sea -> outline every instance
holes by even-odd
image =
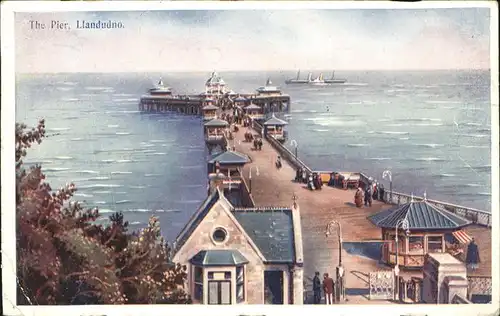
[[[229,72],[220,74],[232,90],[242,93],[250,93],[270,79],[291,97],[290,112],[283,116],[288,122],[289,139],[286,144],[293,152],[296,147],[299,158],[315,170],[360,171],[380,181],[388,188],[389,184],[381,175],[386,170],[391,170],[394,191],[421,196],[426,192],[428,198],[484,210],[491,212],[491,108],[489,71],[338,72],[337,77],[347,78],[347,83],[324,86],[285,85],[285,79],[296,76],[293,71],[283,72]],[[118,73],[20,74],[16,76],[16,121],[34,125],[40,117],[46,120],[47,136],[42,143],[31,148],[25,161],[27,165],[41,164],[53,190],[69,182],[75,183],[78,189],[74,198],[89,207],[98,207],[104,224],[111,212],[122,211],[133,229],[145,227],[151,215],[159,217],[163,235],[169,240],[173,240],[207,195],[206,160],[208,153],[204,145],[201,118],[169,114],[146,114],[138,111],[139,98],[161,78],[179,94],[202,93],[208,73],[159,73]]]

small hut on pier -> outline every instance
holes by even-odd
[[[234,104],[237,108],[238,107],[242,109],[244,108],[247,101],[247,99],[245,97],[239,96],[234,99]]]
[[[371,222],[382,229],[382,236],[384,243],[382,254],[382,261],[391,265],[396,265],[396,253],[398,253],[399,266],[406,268],[422,268],[424,264],[424,258],[427,253],[443,253],[447,251],[446,244],[445,235],[450,234],[463,237],[468,235],[461,228],[471,224],[471,222],[433,204],[429,203],[426,199],[419,201],[413,201],[413,198],[409,203],[403,204],[391,209],[382,211],[368,217]],[[395,238],[397,232],[398,238],[398,245],[395,244]],[[403,227],[403,222],[407,222],[407,229]]]
[[[205,140],[207,143],[218,143],[224,141],[225,131],[229,126],[229,124],[227,121],[216,118],[215,118],[204,124]]]
[[[284,125],[285,127],[288,123],[287,122],[276,117],[274,113],[273,113],[271,118],[268,120],[264,122],[264,130],[265,134],[270,136],[274,138],[279,141],[283,141],[287,138],[286,137],[284,130]]]
[[[242,175],[242,169],[244,165],[250,162],[250,159],[247,155],[234,151],[229,150],[224,152],[215,154],[210,157],[208,161],[208,168],[209,174],[216,173],[214,174],[221,173],[230,177],[235,178],[233,177],[240,178]]]
[[[263,111],[261,107],[252,103],[244,108],[245,112],[245,113],[250,119],[255,120],[259,120],[264,118],[264,116]]]
[[[212,104],[211,104],[204,106],[202,109],[203,114],[203,118],[205,121],[209,121],[216,118],[217,116],[217,110],[220,109],[216,106]]]

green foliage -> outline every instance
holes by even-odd
[[[71,183],[54,192],[45,180],[41,166],[34,166],[26,170],[23,166],[23,160],[32,144],[36,143],[40,144],[45,135],[45,124],[42,119],[36,127],[29,130],[25,124],[16,124],[16,208],[17,230],[16,236],[17,250],[18,304],[56,304],[60,305],[79,304],[153,304],[157,303],[170,304],[188,304],[192,302],[183,289],[186,278],[186,267],[170,262],[170,249],[161,236],[158,219],[152,216],[147,227],[137,232],[128,233],[128,224],[121,213],[116,213],[110,216],[110,225],[105,227],[94,222],[99,216],[98,209],[85,209],[80,203],[71,200],[77,188]]]

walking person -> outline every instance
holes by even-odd
[[[480,262],[479,250],[474,238],[473,237],[467,248],[466,259],[466,263],[468,268],[474,272],[477,269]]]
[[[315,272],[315,275],[313,279],[313,284],[314,300],[314,304],[320,304],[321,300],[321,287],[320,274],[319,272]]]
[[[367,206],[372,206],[372,185],[370,182],[366,187],[364,197],[364,205]]]
[[[330,278],[328,273],[324,273],[323,288],[323,290],[325,294],[325,304],[330,305],[334,304],[333,303],[333,299],[334,283],[333,279],[331,277]]]

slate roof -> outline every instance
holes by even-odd
[[[190,259],[190,263],[200,266],[236,266],[248,263],[249,262],[238,250],[232,249],[225,250],[203,250],[199,252],[194,256]]]
[[[273,113],[271,118],[265,122],[264,121],[264,126],[275,125],[286,125],[289,123],[276,117]]]
[[[247,110],[261,110],[261,107],[252,103],[252,104],[249,105],[244,108]]]
[[[215,127],[225,127],[229,125],[229,123],[227,121],[215,118],[205,123],[204,126]]]
[[[240,96],[236,98],[235,97],[234,101],[241,102],[248,100],[247,99],[241,96]]]
[[[250,162],[250,161],[249,157],[241,153],[234,151],[225,151],[225,152],[212,155],[207,162],[212,164],[218,161],[221,165],[228,164],[244,164]]]
[[[253,208],[247,209],[234,209],[232,213],[249,236],[252,239],[263,255],[268,263],[291,263],[295,262],[295,249],[292,210],[289,208],[263,209]]]
[[[471,224],[471,222],[444,209],[438,207],[426,201],[417,201],[404,204],[388,210],[377,213],[368,217],[370,221],[380,228],[395,228],[398,221],[406,218],[408,221],[410,230],[454,230]]]
[[[218,107],[214,105],[207,105],[203,107],[203,110],[218,110]]]
[[[210,196],[205,200],[198,210],[189,221],[187,225],[189,225],[188,229],[186,230],[184,234],[178,236],[176,240],[175,250],[180,249],[204,218],[219,199],[219,190],[214,190]]]

